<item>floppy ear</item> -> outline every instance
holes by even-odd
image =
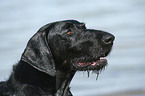
[[[21,60],[22,60],[29,64],[40,71],[44,72],[52,76],[55,76],[56,74],[55,66],[52,56],[50,49],[48,45],[48,41],[47,39],[48,31],[51,30],[49,29],[53,27],[53,24],[50,24],[46,25],[40,28],[36,34],[30,39],[24,52],[22,55]]]

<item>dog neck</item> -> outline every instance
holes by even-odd
[[[56,79],[55,75],[54,77],[47,74],[36,69],[27,63],[21,60],[20,61],[16,66],[15,64],[13,71],[14,69],[14,77],[17,82],[20,82],[20,84],[28,85],[29,87],[29,85],[37,88],[41,90],[39,91],[44,91],[42,92],[47,94],[48,93],[55,94],[56,92],[56,88],[53,86],[56,86]]]
[[[56,75],[56,85],[57,91],[56,96],[69,96],[67,95],[72,93],[69,93],[69,86],[72,79],[76,71],[65,72],[60,70],[57,70]]]
[[[55,96],[66,96],[66,94],[68,94],[69,89],[69,85],[76,71],[65,72],[60,70],[57,70],[56,72],[56,76],[53,76],[55,77],[49,75],[34,68],[32,66],[25,62],[20,60],[20,62],[16,65],[14,67],[14,77],[16,81],[22,83],[20,84],[25,84],[34,86],[38,88],[45,93],[55,94]]]

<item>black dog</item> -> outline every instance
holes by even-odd
[[[74,75],[76,71],[91,71],[89,70],[99,71],[107,65],[107,61],[105,58],[109,53],[111,50],[113,44],[114,38],[114,36],[106,32],[99,30],[86,29],[85,24],[74,20],[67,20],[65,21],[61,21],[48,24],[39,29],[37,33],[30,39],[24,52],[19,62],[13,67],[13,71],[11,75],[7,81],[5,82],[1,82],[0,85],[0,96],[72,96],[71,91],[70,93],[69,86],[70,82]]]

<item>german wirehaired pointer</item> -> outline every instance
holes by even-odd
[[[104,68],[107,64],[107,61],[105,57],[109,54],[113,45],[113,42],[115,37],[111,34],[110,33],[99,30],[89,29],[86,28],[84,23],[81,23],[75,20],[64,20],[66,21],[62,21],[50,23],[40,28],[36,34],[30,39],[23,53],[19,62],[13,67],[13,71],[10,76],[8,80],[0,83],[0,96],[72,96],[71,92],[70,91],[69,85],[76,71],[93,71],[98,72]]]

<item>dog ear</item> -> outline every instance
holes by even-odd
[[[52,56],[51,51],[48,45],[48,43],[47,36],[51,28],[55,26],[52,24],[48,24],[40,28],[36,34],[30,39],[24,52],[22,55],[21,60],[22,60],[29,64],[40,71],[44,72],[52,76],[55,76],[56,75],[56,71],[54,62]]]

